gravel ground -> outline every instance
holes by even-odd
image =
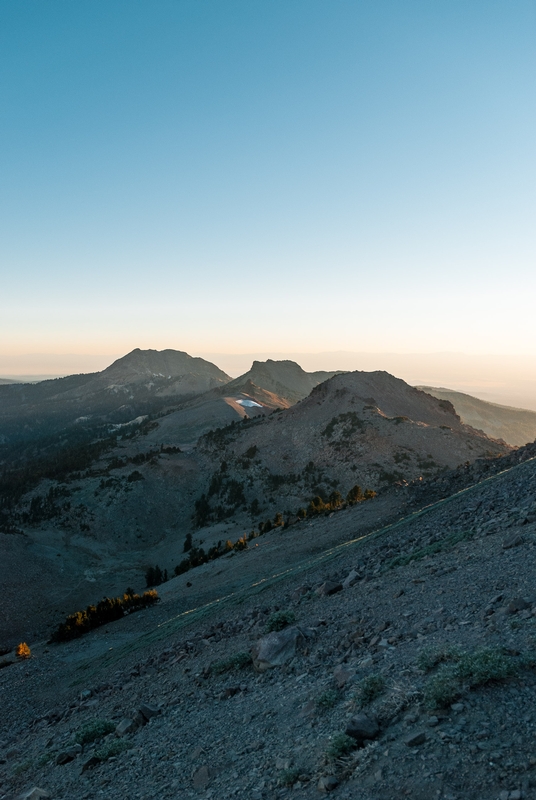
[[[536,588],[533,581],[536,549],[536,463],[530,460],[371,535],[288,566],[288,574],[252,587],[239,586],[231,598],[184,616],[184,599],[170,592],[160,607],[117,622],[67,645],[32,648],[32,658],[1,669],[0,799],[13,798],[36,786],[54,798],[244,798],[271,800],[282,797],[315,798],[329,791],[334,797],[365,800],[393,800],[406,797],[428,800],[512,800],[536,797],[536,754],[534,746],[536,719]],[[289,624],[279,635],[295,630],[296,651],[279,666],[257,673],[246,656],[283,611]],[[341,739],[353,717],[362,713],[378,728],[370,739]],[[352,516],[345,512],[315,522],[319,535],[348,521],[347,539],[353,535]],[[126,718],[123,736],[114,730]],[[236,571],[240,555],[230,561]]]

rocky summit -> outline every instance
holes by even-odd
[[[4,464],[1,492],[2,601],[0,627],[0,800],[20,798],[252,798],[256,800],[332,796],[346,800],[516,800],[536,798],[536,672],[536,598],[533,567],[536,550],[536,443],[514,448],[463,423],[451,402],[417,389],[384,372],[332,374],[299,399],[283,392],[284,382],[262,384],[262,369],[254,366],[256,376],[211,387],[138,423],[98,434],[53,460],[24,458],[25,471]],[[131,362],[140,375],[156,365],[137,355]],[[212,426],[225,406],[235,415],[224,426]],[[278,376],[297,374],[285,365]]]

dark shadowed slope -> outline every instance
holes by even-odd
[[[28,440],[53,434],[75,422],[81,424],[100,422],[126,422],[140,415],[159,410],[171,402],[181,401],[226,383],[231,379],[216,366],[200,358],[194,358],[185,353],[172,350],[157,351],[136,349],[115,362],[102,372],[78,375],[32,384],[0,385],[0,442],[8,443],[20,440]]]
[[[521,446],[536,439],[536,412],[487,402],[467,394],[444,388],[428,387],[423,386],[419,388],[438,398],[447,400],[452,403],[463,422],[479,430],[494,438],[501,439],[514,446]]]

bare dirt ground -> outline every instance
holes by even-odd
[[[0,798],[10,798],[36,785],[55,798],[249,798],[263,800],[288,797],[315,798],[328,791],[345,800],[397,800],[406,796],[420,800],[514,800],[536,798],[535,729],[536,600],[533,557],[536,551],[536,461],[527,461],[401,521],[394,506],[390,524],[367,536],[361,512],[372,515],[375,503],[314,522],[291,534],[308,545],[290,555],[285,534],[261,541],[259,548],[190,572],[163,587],[161,606],[114,623],[66,645],[34,647],[32,659],[1,669],[2,719],[0,758]],[[282,664],[259,674],[242,656],[263,638],[274,613],[294,614],[287,631],[299,628],[296,650]],[[364,713],[375,729],[368,740],[340,738],[357,713]],[[114,727],[125,718],[132,720],[121,737],[101,726],[101,737],[87,741],[97,719]],[[330,595],[326,581],[346,586]],[[137,714],[145,702],[150,721]]]

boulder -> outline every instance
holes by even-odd
[[[145,721],[149,721],[153,717],[159,715],[159,708],[152,704],[147,703],[143,703],[139,709],[139,713],[144,717]]]
[[[87,760],[86,760],[82,766],[81,773],[94,768],[101,763],[100,759],[96,756],[92,756]]]
[[[360,712],[349,720],[345,733],[360,742],[367,740],[374,739],[379,733],[379,727],[377,721],[373,718]]]
[[[426,733],[423,731],[413,734],[405,740],[405,744],[409,747],[413,747],[418,746],[422,744],[426,741]]]
[[[321,597],[324,596],[330,596],[340,591],[342,591],[343,587],[342,583],[337,583],[333,581],[327,580],[320,586],[315,590],[316,594]]]
[[[295,654],[298,647],[303,644],[305,638],[301,629],[296,626],[292,626],[276,632],[275,631],[268,634],[255,643],[251,652],[254,668],[259,672],[263,672],[273,667],[280,666],[290,660]]]
[[[79,744],[75,744],[65,750],[60,752],[56,758],[56,765],[63,765],[75,759],[82,751],[82,746]]]
[[[343,588],[346,589],[351,587],[355,585],[359,580],[359,576],[356,570],[352,569],[348,576],[345,579],[342,584]]]
[[[514,614],[518,612],[529,608],[530,604],[522,597],[516,597],[510,601],[507,607],[507,612],[510,614]]]
[[[318,786],[318,790],[322,792],[330,792],[337,788],[339,782],[335,776],[332,775],[328,776],[323,776],[319,779]]]
[[[341,689],[354,677],[355,673],[353,670],[346,668],[342,665],[337,665],[333,672],[333,676],[336,684],[339,689]]]
[[[200,767],[194,772],[192,777],[193,787],[200,790],[206,788],[212,779],[218,774],[218,770],[206,764]]]
[[[504,539],[502,546],[503,549],[510,549],[514,547],[518,546],[524,543],[523,536],[518,533],[516,533]]]
[[[117,726],[115,730],[116,735],[119,737],[132,733],[136,730],[138,726],[136,721],[131,718],[124,718]]]

